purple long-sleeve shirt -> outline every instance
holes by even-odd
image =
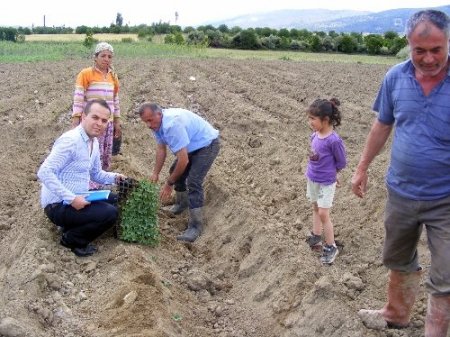
[[[337,172],[345,168],[347,163],[345,147],[342,140],[334,130],[330,135],[325,138],[319,138],[315,131],[311,136],[311,146],[308,164],[306,174],[307,178],[314,182],[326,185],[336,182]]]

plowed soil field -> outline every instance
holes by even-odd
[[[121,102],[124,135],[122,153],[114,158],[113,169],[138,179],[149,177],[154,163],[155,144],[150,132],[135,115],[136,108],[144,101],[154,101],[166,107],[181,107],[193,110],[211,122],[221,133],[222,149],[206,180],[205,232],[197,242],[187,245],[176,241],[175,237],[185,228],[187,214],[175,217],[159,212],[162,243],[155,248],[119,241],[109,231],[96,241],[100,252],[88,258],[78,258],[59,244],[59,233],[44,215],[39,203],[40,185],[35,172],[48,153],[54,139],[70,128],[69,116],[76,73],[91,63],[89,59],[47,63],[0,64],[0,132],[1,136],[0,171],[4,176],[0,199],[0,335],[44,337],[154,337],[159,336],[212,337],[293,337],[422,336],[426,301],[423,285],[414,309],[411,327],[402,331],[390,330],[380,331],[368,330],[356,315],[360,308],[379,308],[384,304],[387,271],[381,263],[385,195],[384,176],[389,159],[389,146],[378,156],[371,167],[369,191],[365,199],[358,199],[350,191],[350,180],[374,117],[371,106],[388,66],[380,65],[213,59],[118,59],[114,63],[121,82]],[[305,196],[306,188],[304,173],[307,161],[310,134],[305,113],[307,106],[318,97],[340,99],[343,119],[338,131],[344,140],[350,164],[342,173],[332,213],[336,237],[344,246],[333,266],[321,266],[317,253],[311,251],[304,240],[312,224],[311,208]],[[430,258],[422,240],[420,254],[425,272]]]

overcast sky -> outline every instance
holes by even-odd
[[[348,9],[364,11],[380,11],[397,8],[417,8],[441,6],[450,4],[450,0],[326,0],[223,0],[219,1],[197,0],[86,0],[67,1],[60,0],[11,0],[3,2],[0,17],[0,26],[43,26],[45,17],[46,26],[64,26],[74,28],[81,25],[92,26],[108,26],[115,21],[117,13],[121,13],[125,24],[133,25],[148,24],[161,21],[184,26],[197,26],[209,21],[232,18],[239,15],[283,9],[311,9],[315,8],[336,9]],[[175,23],[175,12],[178,12],[178,19]]]

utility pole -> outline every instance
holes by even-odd
[[[45,14],[43,17],[43,26],[46,27],[46,21],[45,23],[46,18],[45,20]]]

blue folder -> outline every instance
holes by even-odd
[[[79,193],[85,197],[86,201],[92,202],[94,201],[107,200],[111,191],[109,190],[95,190],[86,192],[83,193]]]
[[[93,190],[91,191],[84,192],[78,193],[75,194],[80,195],[85,196],[85,200],[91,202],[96,201],[107,200],[111,191],[109,190]],[[63,204],[65,205],[69,205],[68,201],[64,201]]]

